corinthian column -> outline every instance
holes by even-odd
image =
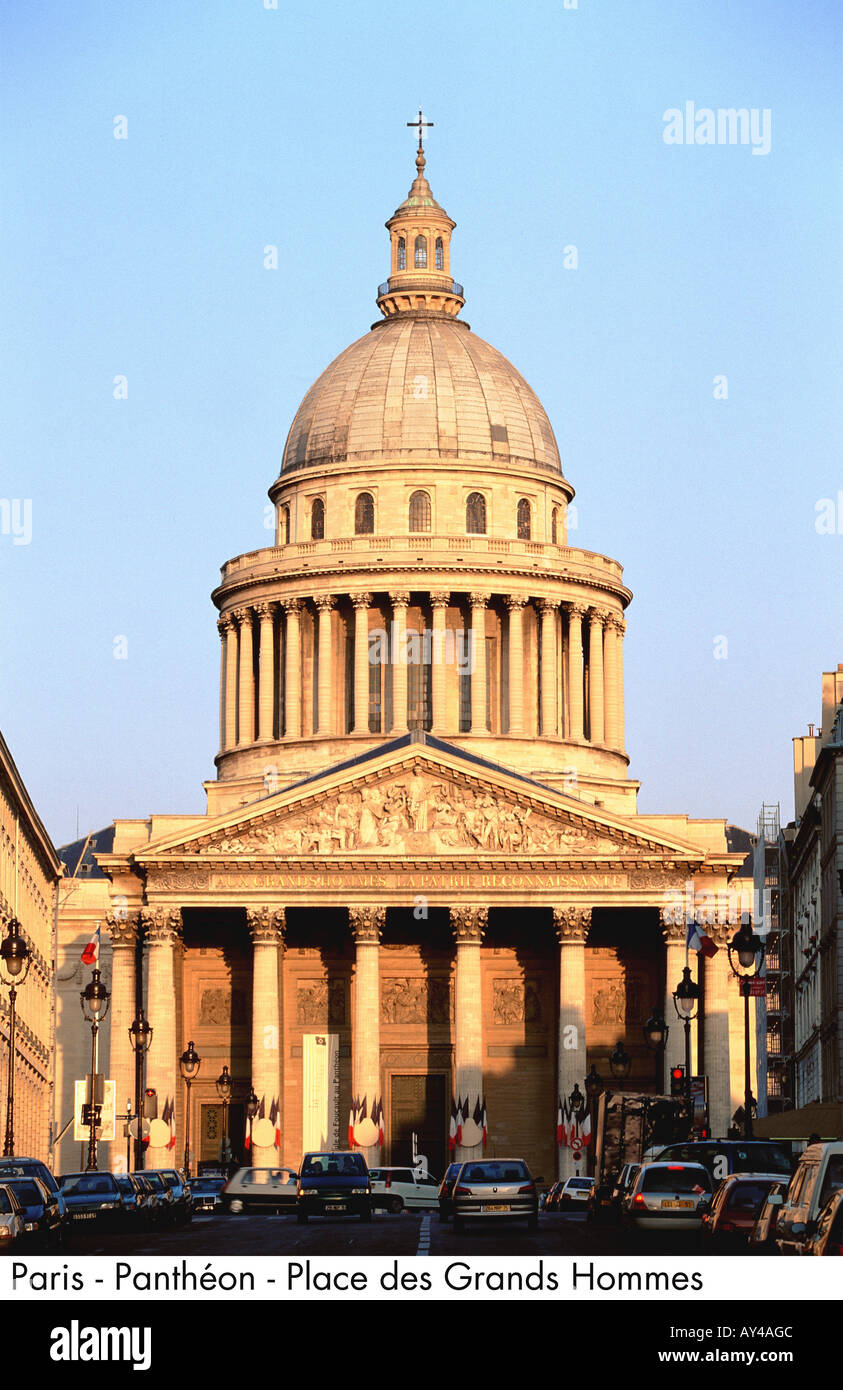
[[[480,953],[482,938],[488,922],[488,907],[461,907],[450,909],[450,919],[456,942],[454,1082],[458,1099],[467,1100],[469,1117],[473,1117],[475,1103],[483,1098],[482,988]],[[482,1142],[474,1145],[458,1145],[455,1158],[469,1160],[482,1154]]]
[[[336,727],[333,705],[333,672],[332,613],[335,601],[332,595],[322,595],[315,598],[315,602],[318,612],[318,678],[317,691],[318,703],[317,730],[320,735],[335,735]]]
[[[141,909],[141,921],[145,931],[148,957],[147,994],[147,1018],[154,1031],[146,1063],[146,1085],[157,1090],[159,1121],[168,1105],[175,1107],[178,1094],[179,1079],[176,1031],[176,963],[181,947],[181,910],[157,907]],[[172,1166],[172,1152],[166,1144],[153,1147],[151,1143],[146,1151],[145,1166],[151,1169]],[[179,1152],[178,1137],[175,1152]]]
[[[619,735],[618,746],[622,752],[625,747],[625,720],[624,697],[623,648],[623,636],[625,632],[626,625],[623,620],[617,620],[617,661],[618,719]]]
[[[604,615],[600,609],[591,609],[590,614],[589,672],[589,719],[590,741],[594,744],[601,744],[605,741],[604,707],[603,625]]]
[[[541,599],[538,605],[541,618],[541,690],[540,694],[541,728],[543,736],[555,736],[558,731],[557,668],[556,649],[556,621],[558,606],[555,601],[548,599]]]
[[[509,734],[520,735],[524,733],[524,662],[523,639],[523,611],[528,599],[509,595],[505,600],[509,615],[509,662],[508,679],[509,701]]]
[[[686,927],[683,908],[678,905],[660,908],[663,935],[665,942],[665,987],[664,1018],[670,1030],[663,1057],[665,1094],[670,1094],[670,1074],[672,1067],[685,1064],[685,1047],[684,1026],[677,1017],[673,996],[674,990],[681,981],[686,955]]]
[[[351,595],[354,612],[354,715],[353,733],[366,735],[369,731],[369,686],[370,668],[369,657],[368,612],[372,602],[372,595],[368,593]]]
[[[588,1071],[585,1008],[585,944],[591,920],[591,909],[578,907],[553,908],[554,925],[559,943],[559,996],[557,1060],[557,1098],[566,1103],[575,1086],[582,1082]],[[571,1149],[561,1144],[558,1148],[558,1177],[562,1179],[575,1174],[577,1170]]]
[[[240,623],[238,745],[253,744],[255,735],[255,716],[254,665],[252,615],[251,609],[245,607],[237,610],[236,615]]]
[[[604,697],[605,743],[610,749],[620,749],[618,697],[618,653],[620,638],[617,617],[609,614],[604,631]]]
[[[225,752],[235,746],[237,734],[237,626],[231,614],[221,616],[218,627],[224,642],[224,688],[222,718],[222,747]]]
[[[284,735],[286,739],[300,740],[302,730],[301,677],[301,639],[300,626],[301,600],[297,598],[286,598],[281,601],[286,617],[285,648],[284,719]]]
[[[407,664],[406,641],[406,615],[410,597],[409,593],[399,592],[390,595],[393,606],[393,633],[391,647],[393,694],[393,725],[391,733],[397,735],[406,732],[408,728],[407,715]]]
[[[478,593],[471,593],[469,597],[471,608],[471,649],[472,667],[470,675],[471,733],[485,733],[487,729],[486,705],[487,701],[486,640],[485,636],[487,595]]]
[[[274,733],[274,613],[275,605],[268,602],[262,602],[255,606],[260,619],[259,658],[259,738],[261,742],[272,741]]]
[[[704,960],[704,1006],[703,1017],[705,1070],[709,1080],[709,1110],[712,1133],[716,1135],[726,1134],[732,1116],[729,1009],[729,990],[735,989],[726,947],[732,929],[724,923],[719,922],[706,927],[708,934],[719,948],[716,955]]]
[[[252,1085],[259,1102],[263,1104],[264,1117],[269,1118],[274,1103],[280,1105],[283,1097],[283,1082],[280,1063],[281,1051],[280,971],[286,910],[261,907],[247,910],[247,920],[253,945],[252,1035],[251,1068]],[[252,1145],[251,1162],[258,1166],[271,1166],[281,1161],[281,1155],[273,1145]]]
[[[116,1109],[123,1113],[127,1099],[131,1101],[131,1109],[135,1111],[134,1056],[129,1031],[136,1010],[136,949],[138,937],[138,913],[128,913],[123,909],[106,913],[106,924],[112,944],[112,973],[110,1019],[110,1074],[116,1084]],[[114,1140],[111,1150],[111,1166],[113,1170],[125,1170],[126,1149],[122,1138]]]
[[[379,1024],[380,1018],[379,943],[385,920],[385,907],[349,908],[349,923],[355,943],[356,950],[353,980],[352,1095],[361,1102],[365,1100],[367,1117],[371,1118],[375,1100],[381,1101]],[[380,1151],[379,1143],[362,1149],[369,1165],[377,1165]]]
[[[568,656],[569,661],[568,678],[570,721],[569,738],[574,741],[582,741],[584,736],[583,665],[582,620],[586,611],[584,606],[571,603],[568,607],[569,617],[569,633]]]
[[[447,732],[446,709],[446,614],[450,599],[449,591],[443,592],[431,592],[430,599],[432,610],[432,719],[431,732],[438,734]]]

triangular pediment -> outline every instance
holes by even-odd
[[[337,766],[275,794],[195,826],[190,831],[149,845],[135,857],[140,864],[198,856],[204,859],[297,860],[490,859],[569,860],[660,859],[700,861],[700,848],[636,825],[635,818],[611,814],[436,739],[425,742],[404,739],[374,754]]]

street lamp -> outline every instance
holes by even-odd
[[[751,994],[751,982],[761,977],[764,963],[765,947],[763,939],[753,931],[749,914],[743,914],[741,926],[727,947],[730,967],[739,981],[744,1000],[745,1058],[744,1138],[748,1141],[753,1139],[752,1108],[754,1101],[751,1088],[750,1027],[749,1018],[749,1001]]]
[[[249,1149],[251,1155],[252,1147],[252,1136],[253,1122],[258,1110],[259,1104],[259,1100],[250,1081],[249,1092],[245,1104],[246,1115],[249,1123]]]
[[[144,1105],[143,1101],[144,1089],[144,1058],[151,1045],[153,1030],[141,1008],[128,1030],[131,1044],[135,1057],[135,1104],[137,1132],[135,1140],[135,1169],[140,1170],[143,1165],[143,1141],[142,1130]]]
[[[229,1164],[230,1159],[228,1137],[227,1110],[231,1095],[232,1081],[227,1063],[216,1081],[217,1092],[222,1102],[223,1112],[223,1136],[221,1152],[221,1163]]]
[[[594,1147],[596,1143],[596,1127],[597,1104],[599,1096],[603,1093],[604,1088],[602,1079],[593,1063],[590,1071],[585,1079],[585,1086],[588,1102],[591,1125],[590,1145],[589,1146],[593,1170],[593,1163]]]
[[[643,1027],[644,1040],[649,1050],[655,1053],[666,1044],[669,1033],[669,1028],[661,1014],[654,1011]]]
[[[97,1171],[96,1107],[97,1042],[99,1022],[107,1016],[110,1003],[110,994],[101,979],[101,971],[95,967],[92,972],[91,981],[79,995],[84,1019],[91,1024],[92,1035],[91,1078],[89,1090],[89,1135],[88,1156],[86,1171]]]
[[[16,1006],[17,986],[24,982],[31,962],[31,950],[20,933],[20,924],[14,915],[8,922],[8,935],[0,946],[0,959],[2,966],[0,977],[10,990],[9,1039],[9,1054],[4,1157],[14,1157],[14,1089]]]
[[[614,1079],[626,1079],[629,1075],[632,1065],[632,1059],[626,1051],[622,1040],[619,1040],[609,1059],[610,1070]]]
[[[188,1047],[179,1059],[179,1063],[182,1076],[186,1084],[186,1109],[184,1166],[186,1177],[190,1178],[190,1119],[191,1115],[190,1088],[193,1080],[198,1074],[201,1064],[201,1060],[195,1049],[193,1041],[189,1041]]]
[[[699,986],[692,980],[690,968],[686,965],[683,970],[683,976],[673,993],[674,1006],[678,1017],[684,1026],[685,1036],[685,1092],[686,1100],[690,1100],[691,1069],[691,1021],[697,1016],[699,1004],[700,992]]]

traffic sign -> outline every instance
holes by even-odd
[[[126,1127],[129,1136],[134,1139],[138,1139],[138,1120],[135,1118],[130,1121]],[[141,1138],[146,1139],[149,1134],[150,1122],[144,1118],[141,1121]]]
[[[764,997],[766,994],[766,981],[765,977],[757,977],[748,979],[738,979],[738,990],[743,998],[747,993],[749,997]]]
[[[581,1138],[575,1137],[571,1142],[570,1146],[574,1154],[577,1155],[581,1153],[583,1146],[583,1142]]]

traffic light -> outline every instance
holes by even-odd
[[[672,1098],[682,1098],[685,1094],[685,1069],[684,1065],[671,1067],[670,1080],[670,1093]]]
[[[157,1090],[154,1088],[146,1088],[144,1094],[143,1116],[148,1120],[156,1119],[158,1115],[158,1105]]]

